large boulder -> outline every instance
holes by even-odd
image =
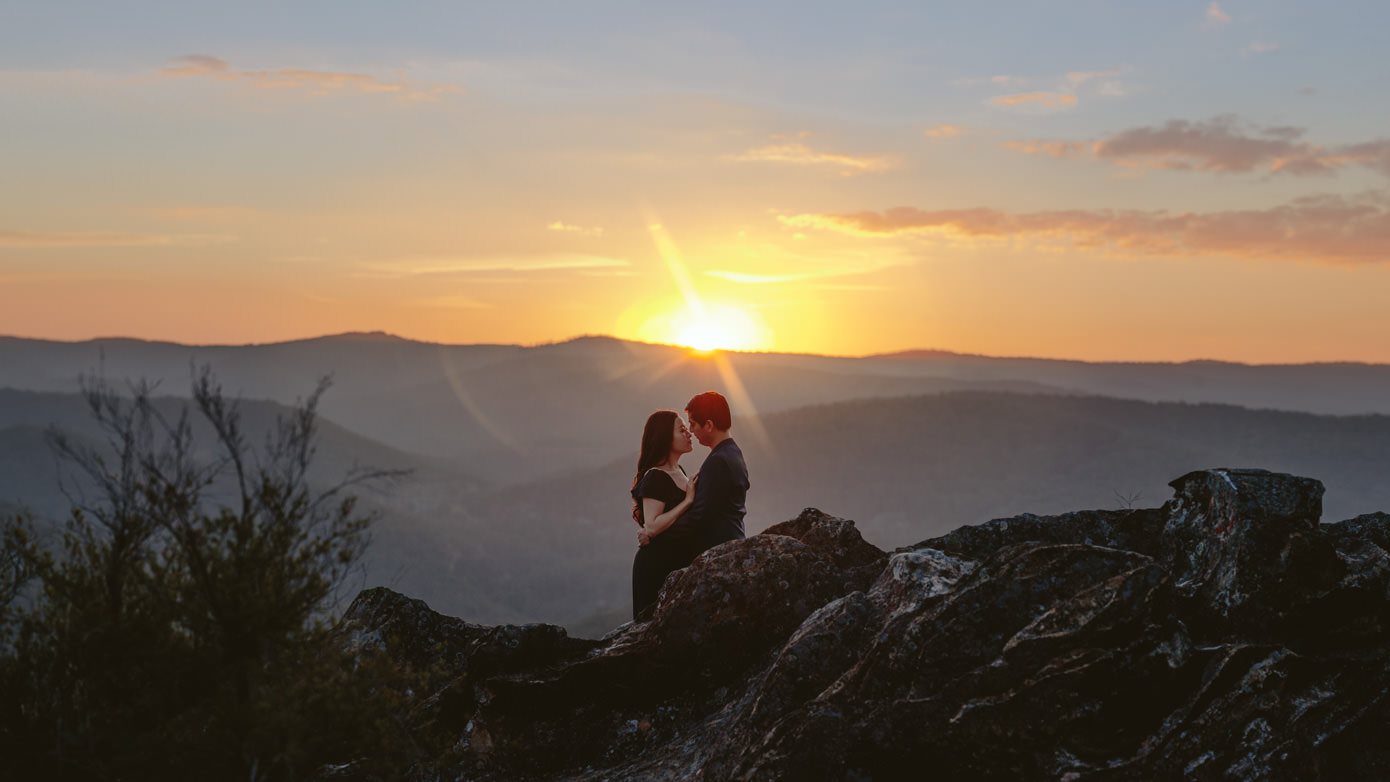
[[[624,626],[601,641],[577,641],[545,626],[486,628],[426,613],[418,602],[386,592],[365,594],[345,624],[356,644],[384,644],[404,659],[453,671],[416,714],[438,753],[405,775],[414,778],[640,780],[852,780],[924,778],[1118,780],[1173,778],[1265,780],[1390,777],[1390,514],[1372,514],[1333,524],[1319,524],[1322,487],[1316,480],[1255,470],[1218,469],[1190,473],[1174,481],[1175,498],[1160,508],[1014,517],[969,527],[887,554],[862,540],[852,522],[812,510],[745,540],[719,545],[667,579],[652,620]]]
[[[1323,485],[1317,480],[1254,470],[1220,469],[1189,473],[1171,482],[1177,496],[1167,507],[1168,518],[1162,532],[1162,556],[1171,573],[1177,594],[1190,600],[1190,618],[1203,632],[1221,638],[1233,633],[1250,639],[1276,639],[1289,622],[1309,621],[1319,602],[1340,582],[1346,570],[1330,537],[1319,528]]]
[[[700,555],[690,566],[674,574],[663,588],[649,632],[666,655],[696,658],[700,667],[736,669],[746,665],[782,641],[812,613],[830,601],[867,584],[887,557],[882,551],[864,542],[852,523],[816,512],[820,519],[803,512],[800,525],[780,525],[748,539],[724,543]],[[799,533],[800,538],[780,533]]]

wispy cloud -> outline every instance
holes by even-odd
[[[636,276],[636,272],[629,266],[606,266],[602,267],[585,267],[576,269],[574,273],[579,276],[593,278],[620,278]]]
[[[1008,75],[996,75],[988,77],[971,77],[953,80],[952,84],[959,86],[970,86],[991,85],[999,87],[1016,88],[1028,83],[1029,79]]]
[[[1093,143],[1089,142],[1082,142],[1047,140],[1004,141],[1004,147],[1026,154],[1047,156],[1055,158],[1076,158],[1085,157],[1092,153]]]
[[[1256,41],[1250,44],[1241,50],[1242,55],[1248,56],[1273,52],[1279,50],[1279,45],[1273,43]]]
[[[367,74],[309,70],[300,68],[284,68],[272,70],[234,70],[227,61],[212,56],[195,54],[175,58],[159,72],[164,76],[178,78],[200,78],[226,82],[235,82],[259,89],[294,91],[313,96],[365,94],[386,94],[413,101],[434,101],[451,94],[460,94],[464,91],[456,85],[423,85],[404,78],[385,80]]]
[[[899,258],[880,255],[872,258],[855,258],[851,260],[841,261],[839,265],[828,266],[795,272],[757,274],[726,270],[712,270],[703,272],[705,276],[745,285],[764,285],[834,279],[868,274],[903,265],[904,261]]]
[[[1128,95],[1133,91],[1130,85],[1120,79],[1134,69],[1129,65],[1117,65],[1096,69],[1077,69],[1058,75],[1024,78],[1012,76],[960,79],[953,82],[956,86],[982,86],[1011,89],[1015,92],[989,98],[988,102],[999,107],[1021,110],[1049,110],[1068,109],[1077,105],[1080,95],[1115,97]],[[1026,84],[1035,88],[1028,91],[1020,91]],[[1042,85],[1051,85],[1050,89]]]
[[[953,124],[946,124],[942,123],[923,130],[923,134],[930,138],[937,139],[954,138],[966,135],[969,131],[964,126]]]
[[[1303,140],[1306,129],[1286,126],[1259,127],[1231,116],[1223,116],[1200,122],[1173,120],[1163,125],[1133,128],[1096,141],[1030,140],[1005,142],[1004,147],[1023,153],[1063,158],[1092,158],[1122,166],[1167,170],[1193,170],[1229,173],[1260,171],[1297,175],[1326,174],[1350,165],[1361,165],[1390,176],[1390,138],[1348,145],[1320,146]]]
[[[798,165],[837,167],[841,169],[841,174],[848,176],[857,174],[890,170],[894,165],[894,160],[885,156],[872,157],[817,151],[802,142],[784,142],[753,149],[738,155],[731,156],[733,160],[745,162],[768,162]]]
[[[228,206],[183,206],[181,207],[145,207],[133,208],[133,212],[156,218],[183,221],[205,221],[212,222],[229,220],[257,215],[259,211],[250,207]]]
[[[47,248],[78,247],[157,246],[200,246],[224,243],[236,240],[234,236],[199,234],[143,234],[103,231],[16,231],[0,230],[0,247]]]
[[[225,75],[231,73],[229,63],[219,58],[205,55],[187,55],[171,59],[171,64],[162,69],[161,73],[171,76],[188,76]]]
[[[993,104],[1004,107],[1039,106],[1050,108],[1065,108],[1075,106],[1078,98],[1073,94],[1053,92],[1031,92],[1000,96],[990,99]]]
[[[1068,82],[1074,85],[1080,85],[1095,80],[1102,80],[1117,77],[1123,74],[1127,70],[1123,68],[1109,68],[1104,70],[1094,71],[1077,71],[1069,72],[1066,77]]]
[[[988,208],[921,210],[909,207],[845,214],[805,214],[778,218],[788,225],[832,230],[862,236],[928,235],[961,240],[968,244],[976,240],[1026,240],[1045,246],[1062,243],[1075,248],[1099,250],[1123,256],[1173,256],[1218,255],[1264,260],[1301,261],[1340,264],[1366,264],[1390,262],[1390,199],[1381,193],[1354,198],[1331,195],[1307,197],[1270,209],[1175,214],[1163,211],[1076,210],[1013,213]]]
[[[835,283],[816,285],[816,290],[824,290],[848,292],[871,292],[892,290],[890,287],[882,285],[854,284]]]
[[[1229,24],[1232,20],[1230,16],[1221,8],[1218,2],[1212,1],[1206,9],[1205,17],[1208,21],[1217,24]]]
[[[604,230],[600,227],[586,227],[564,223],[563,221],[555,221],[547,225],[547,230],[578,234],[583,236],[596,237],[602,236]]]
[[[567,270],[585,270],[629,267],[629,261],[593,255],[566,254],[562,255],[544,255],[504,258],[469,258],[413,257],[374,261],[365,261],[358,264],[358,276],[395,278],[428,275],[440,275],[494,273],[525,273]]]
[[[742,284],[750,284],[754,285],[792,282],[804,280],[826,275],[803,273],[779,274],[749,274],[740,272],[721,270],[712,270],[704,272],[706,276]]]
[[[1073,92],[1084,87],[1088,92],[1105,97],[1122,97],[1131,93],[1131,87],[1119,78],[1132,71],[1128,65],[1092,71],[1071,71],[1066,76],[1066,89]]]
[[[433,308],[452,309],[491,309],[494,305],[471,297],[456,295],[443,295],[417,299],[416,303],[421,306]]]

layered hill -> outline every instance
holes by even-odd
[[[0,387],[46,391],[75,391],[78,373],[102,370],[108,377],[160,379],[171,394],[186,387],[191,363],[211,363],[231,394],[289,404],[312,389],[319,376],[333,375],[337,389],[324,399],[323,414],[351,431],[407,452],[450,458],[467,474],[498,483],[525,483],[531,476],[556,476],[585,464],[602,463],[632,451],[646,414],[657,408],[680,408],[692,394],[712,387],[730,394],[739,415],[770,414],[816,404],[963,390],[986,390],[1100,395],[1156,401],[1210,402],[1325,414],[1390,414],[1390,366],[1353,364],[1251,365],[1211,362],[1133,364],[1001,358],[925,352],[855,358],[765,353],[724,353],[703,357],[681,348],[594,337],[531,347],[499,345],[444,345],[409,341],[381,334],[349,334],[302,341],[250,346],[195,346],[116,339],[69,343],[0,337]]]
[[[586,462],[606,461],[632,449],[647,414],[659,408],[680,408],[694,393],[712,388],[730,391],[733,377],[748,403],[762,414],[830,401],[978,388],[1043,392],[1048,387],[1017,379],[958,379],[932,372],[877,370],[854,359],[738,353],[700,356],[681,348],[593,337],[537,347],[424,344],[378,334],[354,334],[295,342],[244,346],[195,346],[123,340],[66,343],[0,338],[0,387],[44,391],[75,391],[80,374],[101,372],[108,378],[160,380],[163,389],[186,389],[192,365],[211,364],[231,395],[290,404],[311,390],[320,377],[333,376],[336,390],[323,399],[323,415],[354,432],[404,451],[452,459],[465,473],[497,483],[525,482],[529,477],[560,474]]]
[[[735,422],[735,433],[748,458],[752,480],[746,529],[752,534],[813,505],[856,517],[866,539],[886,549],[905,545],[959,526],[1024,512],[1059,513],[1072,508],[1139,507],[1168,492],[1153,476],[1178,474],[1193,464],[1254,463],[1287,472],[1328,476],[1325,506],[1333,517],[1347,517],[1390,506],[1390,418],[1383,416],[1332,417],[1201,404],[1151,403],[1093,397],[964,392],[812,406],[765,417],[764,440]],[[479,481],[450,462],[401,452],[324,422],[316,478],[335,481],[352,464],[415,470],[411,476],[364,498],[382,513],[358,586],[386,585],[424,598],[443,611],[487,622],[547,621],[601,634],[630,617],[630,571],[635,542],[628,493],[636,457],[605,459],[560,475],[534,475],[521,485],[495,486]],[[20,421],[52,421],[86,438],[99,437],[77,396],[0,391],[0,501],[28,504],[57,519],[66,513],[68,499],[59,491],[56,466],[40,428]],[[269,403],[244,404],[252,440],[284,409]],[[692,474],[698,467],[699,449],[684,462]]]

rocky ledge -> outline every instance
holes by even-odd
[[[622,626],[598,642],[571,638],[549,625],[485,627],[434,614],[423,604],[380,588],[361,593],[341,625],[353,644],[381,647],[398,659],[444,672],[440,686],[415,698],[410,715],[423,751],[408,777],[438,779],[726,780],[1029,779],[1390,779],[1390,599],[1390,515],[1381,513],[1320,525],[1321,482],[1258,470],[1219,469],[1191,473],[1172,482],[1176,496],[1160,508],[999,519],[886,553],[863,541],[853,523],[811,509],[756,536],[715,547],[667,580],[652,621]]]

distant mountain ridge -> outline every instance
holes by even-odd
[[[516,482],[532,475],[561,474],[581,460],[606,460],[630,450],[647,414],[655,409],[680,407],[694,393],[711,388],[731,391],[724,368],[732,368],[758,412],[769,413],[811,404],[866,397],[898,396],[975,388],[1062,392],[1037,383],[1006,378],[972,380],[909,372],[879,372],[848,360],[786,354],[728,354],[722,357],[698,356],[680,348],[591,336],[560,343],[526,347],[498,345],[454,346],[415,342],[380,334],[353,334],[298,342],[236,347],[98,340],[77,344],[14,339],[0,343],[0,388],[74,392],[79,374],[102,370],[109,377],[163,380],[162,391],[176,394],[186,387],[192,364],[210,364],[231,395],[289,404],[312,388],[320,376],[333,375],[336,387],[323,401],[323,414],[350,430],[402,450],[456,460],[467,473],[499,482]],[[752,412],[732,393],[740,416]]]

